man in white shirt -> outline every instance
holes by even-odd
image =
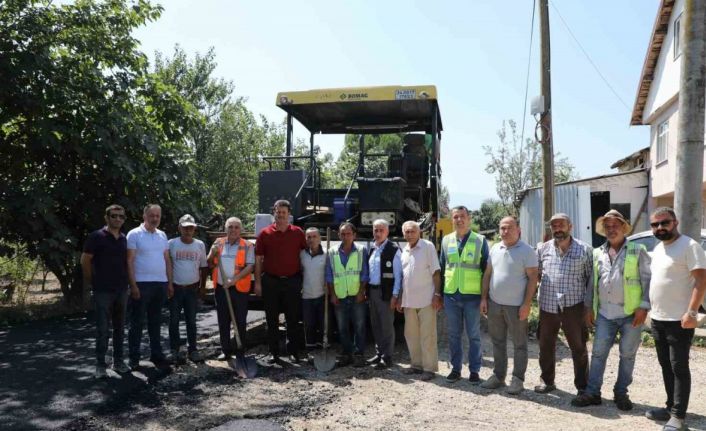
[[[405,319],[404,334],[410,354],[411,367],[402,371],[407,374],[421,374],[420,380],[432,380],[438,368],[437,328],[436,323],[438,310],[442,308],[440,264],[435,247],[431,242],[420,238],[420,225],[414,221],[407,221],[402,226],[404,238],[407,242],[401,254],[402,272],[402,288],[394,291],[391,301],[391,306],[404,313]]]
[[[203,293],[208,272],[205,245],[201,240],[194,238],[196,224],[193,216],[186,214],[179,219],[179,228],[180,237],[169,240],[169,253],[172,265],[173,294],[169,301],[170,319],[169,328],[170,346],[173,360],[184,361],[185,357],[180,348],[181,340],[179,329],[180,316],[183,308],[186,325],[188,348],[188,355],[191,360],[196,362],[201,360],[196,344],[196,324],[197,298],[199,293]]]
[[[149,359],[159,368],[168,366],[162,350],[160,335],[161,317],[161,310],[167,296],[171,296],[173,289],[171,279],[171,264],[167,237],[165,233],[157,228],[161,220],[161,206],[154,204],[148,204],[143,210],[143,222],[140,226],[133,229],[127,234],[127,255],[128,275],[130,287],[130,307],[131,313],[128,340],[130,365],[133,370],[139,367],[140,353],[144,317],[146,313],[151,354]]]
[[[323,343],[324,317],[325,271],[326,255],[321,245],[321,237],[318,228],[310,227],[305,232],[307,248],[300,251],[300,258],[303,278],[302,285],[302,310],[305,329],[305,343],[308,350],[315,348]]]
[[[651,326],[658,358],[662,371],[664,385],[667,396],[666,408],[657,408],[648,410],[645,415],[652,420],[668,421],[663,428],[664,431],[673,431],[686,429],[685,418],[690,395],[691,377],[689,366],[689,354],[692,340],[697,322],[697,311],[703,299],[706,288],[706,255],[698,243],[691,238],[679,233],[677,216],[671,208],[662,207],[656,209],[649,218],[653,233],[661,242],[656,245],[653,253],[650,267],[652,275],[650,284]]]

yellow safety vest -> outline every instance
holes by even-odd
[[[640,250],[646,249],[644,245],[628,241],[623,271],[624,278],[623,282],[624,294],[624,313],[627,315],[632,315],[642,302],[642,289],[639,271],[639,258]],[[599,300],[599,286],[600,278],[598,261],[602,251],[601,248],[593,250],[594,283],[593,290],[593,308],[594,318],[598,316]]]
[[[471,231],[461,254],[459,254],[457,237],[455,232],[445,236],[447,243],[445,251],[446,252],[445,275],[444,294],[452,294],[458,291],[463,294],[481,294],[481,287],[482,273],[480,265],[484,237]]]
[[[349,296],[354,296],[358,294],[360,287],[360,276],[362,269],[363,260],[359,249],[354,245],[348,258],[346,267],[341,263],[341,257],[338,248],[333,248],[329,251],[329,255],[333,276],[334,289],[337,297],[343,299]]]

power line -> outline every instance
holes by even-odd
[[[527,105],[528,91],[530,71],[532,47],[533,43],[534,24],[536,8],[536,0],[534,0],[533,5],[531,21],[530,37],[528,59],[524,100],[524,105],[523,109],[521,134],[520,147],[524,144],[524,137]]]
[[[601,72],[573,33],[556,6],[552,0],[550,3],[556,12],[565,27],[570,35],[578,46],[594,69],[606,85],[629,112],[631,109],[616,91]]]

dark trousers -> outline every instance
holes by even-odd
[[[584,304],[580,303],[573,306],[565,308],[558,313],[549,313],[540,309],[539,334],[539,340],[540,350],[539,359],[542,380],[547,384],[554,384],[555,380],[556,352],[556,342],[559,330],[563,330],[572,354],[574,369],[574,385],[579,390],[585,390],[587,385],[589,365],[586,343],[588,336],[588,332],[584,322]]]
[[[138,362],[140,358],[140,346],[142,337],[145,314],[147,315],[147,324],[150,343],[150,360],[164,360],[164,355],[162,350],[160,329],[161,325],[161,311],[166,298],[167,282],[138,282],[137,284],[140,294],[140,298],[136,300],[130,297],[129,301],[130,313],[130,326],[128,336],[129,356],[131,362]]]
[[[303,346],[303,334],[301,318],[301,303],[302,279],[300,275],[284,278],[263,274],[262,281],[262,292],[267,324],[269,350],[272,355],[279,356],[279,315],[281,311],[285,313],[289,353],[296,354]]]
[[[105,357],[108,348],[109,332],[110,323],[112,322],[113,353],[114,364],[123,360],[123,349],[124,337],[125,315],[127,303],[127,289],[118,292],[104,291],[95,291],[93,294],[96,318],[96,345],[95,352],[98,365],[106,366]]]
[[[306,343],[307,347],[314,347],[317,343],[319,344],[323,343],[324,320],[324,295],[318,298],[302,299],[302,308],[306,339]]]
[[[180,316],[183,309],[184,312],[184,319],[186,323],[186,327],[188,347],[189,352],[197,350],[196,343],[197,334],[196,315],[198,299],[197,299],[198,283],[190,286],[186,286],[174,285],[174,296],[169,300],[170,320],[169,327],[170,349],[176,352],[182,344],[179,330]]]
[[[230,336],[231,332],[231,317],[226,296],[226,292],[219,283],[215,290],[215,298],[220,340],[222,352],[228,356],[234,353],[235,344],[232,344]],[[237,291],[234,287],[230,287],[228,290],[236,320],[236,324],[242,345],[240,347],[244,349],[245,345],[246,326],[247,320],[249,294]]]
[[[653,336],[660,366],[661,366],[665,390],[667,395],[666,408],[677,418],[684,419],[687,411],[690,394],[691,380],[689,365],[689,353],[695,329],[683,329],[680,321],[659,321],[653,319],[651,324]]]

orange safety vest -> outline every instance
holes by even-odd
[[[239,246],[235,261],[235,269],[234,274],[237,275],[246,267],[246,256],[248,248],[252,245],[244,239],[240,238]],[[219,273],[218,260],[220,255],[222,254],[226,239],[225,237],[215,239],[218,246],[218,253],[214,259],[215,266],[212,272],[212,278],[214,285],[218,284]],[[249,294],[251,286],[251,277],[243,277],[235,283],[236,291]]]

